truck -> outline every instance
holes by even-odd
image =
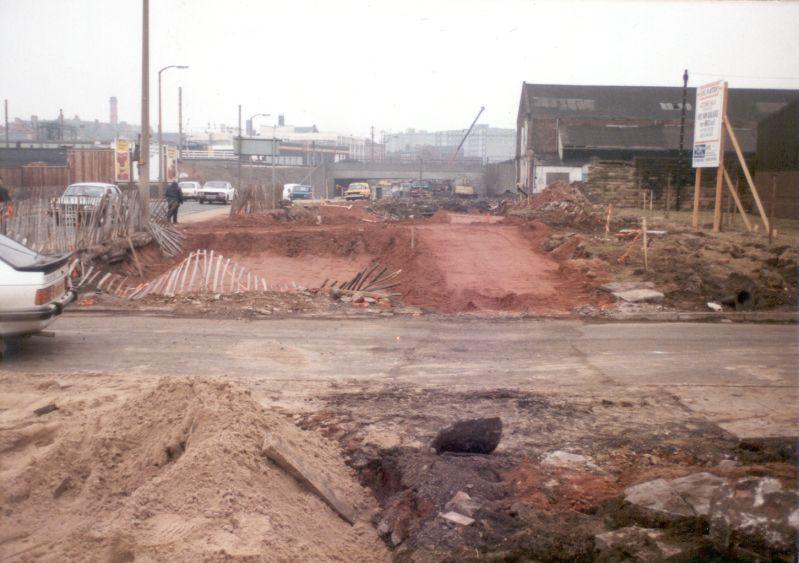
[[[352,182],[348,187],[344,194],[345,200],[356,200],[360,199],[367,200],[371,199],[372,192],[368,182]]]
[[[478,196],[476,190],[468,178],[463,178],[456,181],[455,185],[453,189],[453,195],[460,198],[474,198]]]

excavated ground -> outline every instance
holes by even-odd
[[[429,220],[390,222],[379,221],[360,208],[348,209],[321,207],[318,215],[309,214],[304,221],[280,222],[269,216],[259,219],[253,217],[225,219],[185,227],[184,255],[172,260],[162,259],[153,248],[145,250],[140,257],[145,269],[143,279],[151,279],[172,267],[193,250],[210,249],[264,277],[270,285],[280,288],[318,287],[325,283],[350,279],[368,264],[377,261],[392,271],[401,269],[400,286],[391,290],[398,292],[403,303],[449,313],[468,311],[517,311],[548,315],[568,314],[576,307],[587,304],[602,305],[601,299],[590,296],[590,287],[597,282],[568,261],[542,251],[540,246],[550,232],[542,223],[505,220],[497,216],[477,214],[454,214],[441,211]],[[123,270],[133,281],[139,277],[131,263]]]

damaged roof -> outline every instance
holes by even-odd
[[[597,125],[575,125],[561,124],[559,128],[561,143],[564,148],[573,149],[614,149],[637,150],[679,150],[679,126],[667,125],[627,126]],[[744,153],[755,153],[756,145],[756,131],[752,129],[745,129],[741,128],[736,130],[736,137]],[[684,137],[684,148],[689,151],[693,141],[693,128],[691,124],[686,126]]]
[[[679,87],[576,85],[533,84],[523,83],[522,99],[519,111],[535,118],[567,118],[571,117],[661,120],[680,119],[683,88]],[[790,102],[799,98],[799,90],[777,89],[752,89],[730,88],[728,114],[733,122],[754,124],[769,115],[781,109]],[[693,121],[693,107],[696,94],[695,88],[688,88],[686,110],[689,121]]]

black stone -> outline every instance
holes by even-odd
[[[459,421],[441,430],[433,441],[431,446],[437,453],[448,452],[489,454],[495,450],[500,441],[502,434],[502,420],[498,417]]]

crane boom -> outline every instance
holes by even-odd
[[[480,110],[462,139],[460,143],[454,152],[449,162],[453,162],[457,157],[458,153],[476,124],[479,118],[485,109],[484,106],[481,106]]]

